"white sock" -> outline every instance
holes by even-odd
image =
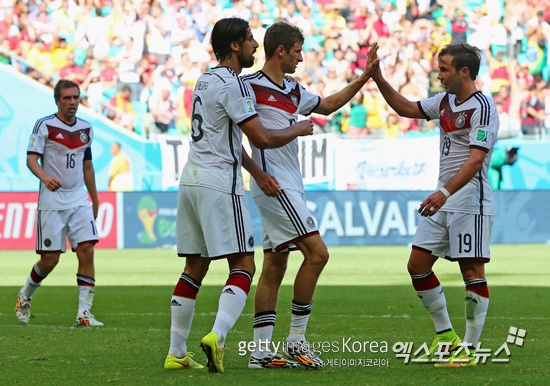
[[[39,269],[37,264],[35,264],[32,269],[31,273],[28,277],[25,284],[22,288],[21,291],[26,299],[31,299],[34,294],[41,285],[42,281],[47,275],[43,274]],[[33,275],[34,277],[35,280],[33,280]]]
[[[423,306],[430,312],[437,333],[453,328],[446,307],[446,299],[443,290],[441,286],[438,286],[432,289],[424,291],[417,291],[417,294]]]
[[[276,315],[275,311],[263,311],[265,312],[256,313],[254,319],[254,341],[256,345],[252,354],[253,357],[260,359],[264,358],[272,354],[270,345],[272,340],[272,336],[276,319]]]
[[[216,333],[218,337],[218,343],[222,349],[225,345],[225,340],[228,333],[234,325],[242,312],[246,303],[247,295],[241,288],[233,285],[226,285],[223,290],[221,296],[220,294],[218,311],[212,331]]]
[[[310,314],[311,313],[312,303],[306,304],[300,303],[292,300],[292,312],[289,335],[287,338],[287,341],[305,341],[305,335]]]
[[[471,346],[475,347],[479,341],[486,317],[489,303],[489,298],[480,295],[470,290],[466,290],[465,295],[465,310],[466,328],[463,343]]]
[[[79,303],[78,307],[79,311],[88,310],[92,307],[93,303],[93,299],[95,294],[95,280],[89,277],[77,274],[77,280],[79,291]]]
[[[196,301],[197,300],[178,296],[172,296],[171,303],[171,317],[170,340],[170,348],[168,354],[180,358],[187,356],[187,349],[186,344],[190,331],[194,314]]]

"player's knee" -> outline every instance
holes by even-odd
[[[309,256],[308,255],[309,259],[307,259],[309,264],[315,267],[320,271],[325,267],[328,262],[329,258],[329,254],[327,249],[326,248],[319,251],[317,251]]]
[[[412,259],[410,259],[407,264],[407,269],[410,275],[421,275],[430,272],[431,268],[430,266],[421,263]]]

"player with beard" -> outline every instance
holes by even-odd
[[[256,111],[249,86],[238,76],[243,68],[251,67],[254,62],[254,54],[258,46],[246,21],[238,18],[226,18],[216,22],[212,32],[212,46],[219,65],[198,77],[193,94],[192,129],[190,150],[187,162],[181,174],[178,196],[177,223],[177,254],[186,258],[184,270],[174,290],[171,302],[171,323],[170,348],[165,363],[165,369],[200,368],[204,367],[192,359],[193,353],[187,351],[187,342],[194,313],[196,297],[211,261],[217,259],[226,259],[229,266],[229,277],[220,295],[217,315],[211,332],[201,339],[201,346],[208,358],[207,367],[213,372],[224,372],[223,361],[226,337],[243,310],[255,270],[254,259],[254,245],[250,215],[245,200],[243,182],[240,169],[242,164],[254,177],[264,172],[242,151],[242,133],[246,134],[251,143],[260,148],[283,146],[299,136],[313,134],[313,124],[309,119],[282,130],[269,130],[264,127]],[[266,194],[277,194],[278,184],[274,178],[267,176],[267,182],[264,187]]]

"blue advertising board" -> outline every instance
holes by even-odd
[[[379,191],[375,192],[363,191],[329,192],[316,191],[307,193],[307,203],[319,227],[320,233],[328,246],[345,245],[406,245],[412,242],[420,216],[417,211],[420,204],[431,192],[413,191]],[[492,235],[492,243],[546,243],[550,241],[550,191],[496,191],[495,196],[495,214]],[[146,193],[132,192],[123,194],[124,210],[124,247],[153,247],[174,245],[176,241],[176,225],[177,192],[152,192]],[[257,209],[248,192],[247,196],[253,224],[255,244],[259,246],[261,242],[261,225]]]

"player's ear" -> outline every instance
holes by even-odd
[[[234,41],[230,43],[230,47],[232,51],[238,51],[240,46],[240,44],[236,41]]]
[[[286,50],[283,45],[279,45],[276,50],[277,55],[279,56],[283,56],[286,52]]]

